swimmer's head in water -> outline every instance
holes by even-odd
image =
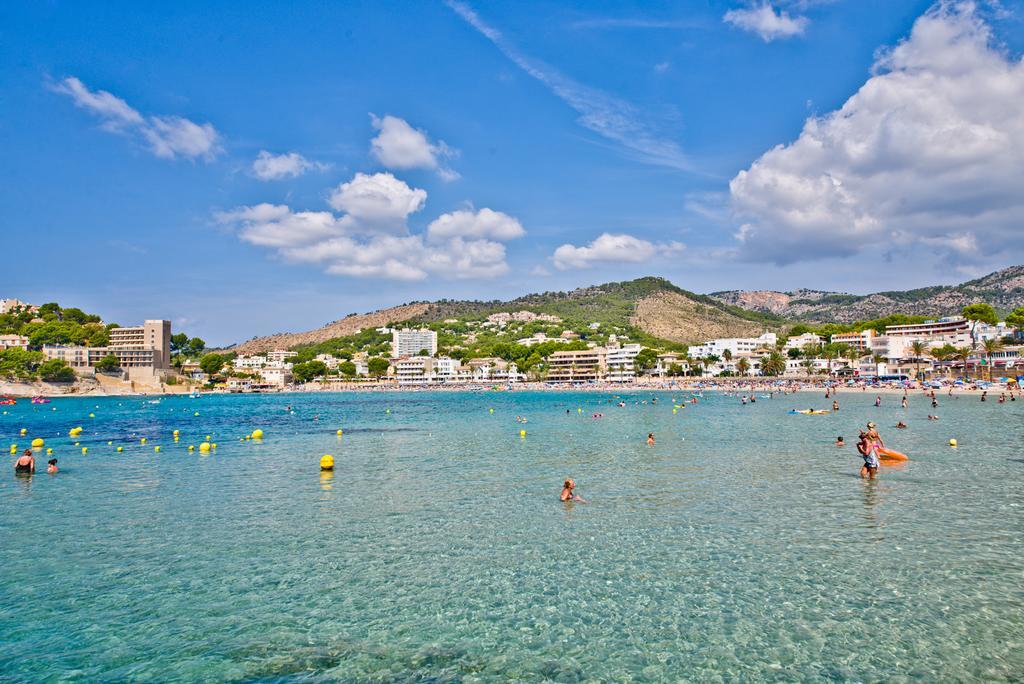
[[[48,465],[56,465],[58,461],[56,460],[58,459],[54,458],[48,461]]]
[[[567,478],[564,483],[564,488],[568,489],[572,489],[576,486],[574,482],[571,478]]]

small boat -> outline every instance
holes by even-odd
[[[30,400],[32,404],[50,404],[50,399],[43,397],[34,397]]]
[[[0,405],[17,405],[17,400],[12,397],[4,397],[0,399]]]

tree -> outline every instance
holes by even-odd
[[[1016,309],[1006,317],[1006,324],[1019,332],[1024,330],[1024,306]]]
[[[927,345],[924,341],[916,340],[910,345],[910,349],[914,356],[916,371],[915,379],[920,380],[921,376],[920,369],[920,361],[927,351]]]
[[[30,380],[34,377],[39,366],[44,362],[45,358],[41,352],[25,350],[17,347],[0,350],[0,377],[22,380]]]
[[[814,375],[815,367],[815,359],[811,357],[806,357],[801,363],[802,367],[804,368],[807,375],[810,376]]]
[[[76,378],[75,372],[63,360],[57,359],[51,359],[41,364],[38,370],[41,380],[48,382],[73,382]]]
[[[338,364],[338,369],[341,374],[350,377],[355,376],[357,372],[357,367],[353,362],[349,361],[344,361]]]
[[[725,349],[723,352],[723,358],[726,362],[727,364],[732,361],[733,356],[732,351],[729,349]]]
[[[637,355],[634,360],[634,365],[637,376],[654,368],[657,365],[658,355],[656,351],[648,348],[643,348]]]
[[[761,359],[761,374],[765,376],[777,376],[781,375],[785,372],[786,366],[784,357],[777,351],[772,351]]]
[[[367,365],[369,374],[378,378],[384,376],[387,372],[390,365],[387,359],[376,357],[368,359]]]
[[[952,345],[947,344],[940,347],[929,350],[929,355],[941,366],[952,358],[956,350]]]
[[[704,366],[709,372],[713,370],[713,368],[721,359],[719,356],[712,354],[704,357]]]
[[[207,353],[199,360],[200,369],[209,376],[215,375],[222,369],[225,364],[225,360],[222,355],[214,353]]]
[[[876,376],[880,375],[880,365],[886,361],[886,357],[880,354],[872,354],[872,360],[875,365]]]
[[[989,380],[991,381],[993,376],[992,369],[992,354],[1003,349],[1004,345],[1000,339],[987,339],[983,341],[983,346],[985,351],[987,366],[988,366]]]
[[[735,365],[736,369],[741,376],[745,376],[750,368],[750,362],[744,357],[740,357],[737,361]]]
[[[328,369],[324,362],[317,360],[313,360],[293,365],[292,374],[298,382],[305,383],[322,376],[326,374]]]
[[[197,354],[205,350],[205,341],[198,337],[194,337],[189,340],[188,345],[189,349],[192,354]]]
[[[963,363],[963,372],[965,378],[969,377],[969,360],[972,354],[972,349],[969,347],[963,346],[965,347],[956,347],[950,357],[955,360]]]
[[[968,320],[972,322],[971,328],[972,348],[977,348],[976,328],[978,323],[981,322],[991,325],[998,323],[998,317],[994,309],[991,305],[979,302],[970,304],[964,307],[961,314]]]
[[[838,357],[839,353],[835,346],[830,344],[825,346],[820,355],[827,360],[827,371],[828,375],[831,375],[832,365],[832,361]]]
[[[108,354],[95,363],[95,367],[96,371],[107,372],[115,371],[120,369],[120,360],[115,354]]]
[[[183,333],[179,333],[171,336],[170,341],[170,347],[172,352],[180,352],[188,346],[189,339],[187,334]]]

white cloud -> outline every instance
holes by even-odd
[[[310,170],[325,170],[329,165],[309,160],[295,152],[291,152],[278,155],[274,155],[266,150],[261,150],[252,164],[252,172],[255,177],[264,181],[269,181],[297,177]]]
[[[522,225],[511,216],[485,208],[477,212],[459,211],[439,217],[425,233],[411,234],[406,221],[409,215],[423,208],[426,191],[412,188],[388,174],[357,174],[352,180],[339,186],[330,197],[330,205],[342,215],[327,211],[295,211],[285,205],[259,204],[214,214],[219,223],[233,227],[242,241],[271,249],[288,263],[316,265],[329,274],[414,281],[430,276],[448,279],[483,278],[497,277],[508,272],[504,241],[523,235]]]
[[[1024,117],[1019,106],[1024,100],[1024,62],[1012,59],[994,45],[989,28],[978,16],[973,3],[939,4],[917,20],[909,37],[877,58],[874,75],[838,110],[820,118],[809,118],[796,142],[772,148],[730,182],[731,202],[735,217],[744,222],[738,233],[742,257],[781,264],[819,258],[849,256],[871,247],[890,249],[919,245],[941,253],[954,262],[969,259],[980,244],[988,253],[1024,246],[1024,191]]]
[[[506,241],[523,236],[526,232],[518,220],[506,214],[489,209],[484,208],[478,211],[460,210],[440,216],[428,225],[428,234],[431,240],[459,237],[470,238],[482,238]]]
[[[350,182],[340,184],[332,193],[328,201],[331,207],[347,214],[343,220],[347,229],[353,232],[365,234],[386,233],[401,233],[407,231],[406,222],[408,216],[422,209],[428,196],[425,190],[412,188],[389,173],[379,173],[371,175],[357,173]]]
[[[393,169],[405,169],[422,168],[436,171],[445,180],[451,181],[459,178],[459,174],[453,170],[442,165],[441,160],[453,157],[456,153],[442,141],[431,143],[424,131],[414,128],[403,119],[389,115],[379,118],[371,114],[372,126],[380,132],[371,141],[371,152],[385,167]]]
[[[156,156],[169,159],[180,157],[191,159],[201,158],[209,162],[222,151],[220,144],[220,135],[210,123],[200,124],[179,116],[144,116],[121,99],[106,91],[91,91],[76,77],[68,77],[51,87],[54,91],[69,96],[78,107],[88,110],[103,121],[103,127],[108,131],[137,135],[143,139]]]
[[[641,263],[657,257],[671,256],[679,253],[685,248],[683,244],[678,242],[661,243],[657,244],[626,234],[603,233],[586,246],[562,245],[556,249],[551,258],[554,265],[558,270],[581,269],[604,263]]]
[[[677,169],[688,170],[692,167],[676,143],[661,136],[636,107],[597,89],[578,83],[547,64],[524,55],[496,29],[484,22],[471,6],[459,0],[445,0],[447,5],[472,27],[498,48],[506,57],[527,74],[540,82],[580,115],[579,123],[601,136],[617,143],[644,162]]]
[[[774,9],[770,2],[766,1],[749,7],[727,11],[723,17],[724,21],[744,30],[758,34],[766,43],[781,38],[787,38],[803,34],[810,20],[803,16],[790,16],[787,12]]]

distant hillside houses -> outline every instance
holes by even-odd
[[[791,377],[825,374],[854,377],[918,377],[944,370],[967,370],[988,366],[995,372],[1009,373],[1012,369],[1024,369],[1024,360],[1021,356],[1022,346],[1014,344],[1013,329],[1004,322],[990,324],[961,317],[947,317],[932,321],[887,326],[882,335],[871,329],[833,334],[828,340],[815,333],[808,332],[780,341],[775,333],[767,332],[757,338],[724,338],[689,347],[688,357],[703,367],[703,373],[714,376],[727,375],[781,375]],[[770,372],[765,372],[764,363],[772,358]]]

